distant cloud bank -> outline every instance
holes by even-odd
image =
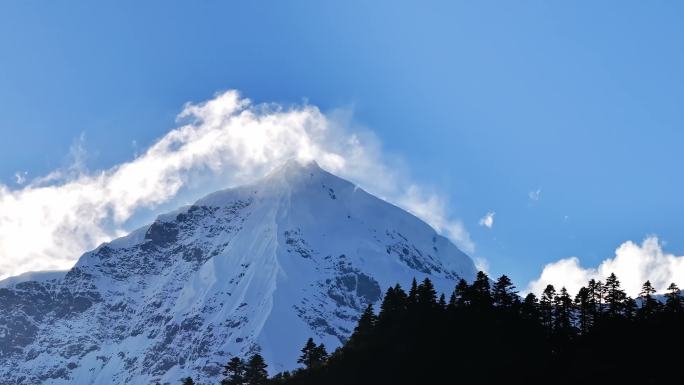
[[[564,285],[571,293],[575,293],[591,279],[604,280],[609,275],[614,272],[629,295],[634,296],[638,295],[642,285],[648,279],[659,292],[664,292],[671,281],[684,286],[684,256],[677,256],[664,252],[662,244],[656,236],[646,238],[640,245],[630,241],[625,242],[616,249],[614,257],[604,260],[595,268],[585,268],[580,265],[580,260],[576,257],[562,259],[546,265],[538,279],[530,282],[526,291],[540,294],[548,284],[552,284],[558,289]]]
[[[450,238],[466,252],[473,252],[474,245],[462,222],[448,218],[446,199],[412,182],[399,162],[383,153],[377,139],[369,132],[360,129],[350,130],[343,114],[323,114],[316,106],[304,105],[285,107],[274,104],[255,105],[236,91],[228,91],[200,104],[187,103],[178,116],[180,127],[172,130],[145,150],[135,148],[141,152],[132,160],[105,170],[90,173],[82,166],[81,147],[71,149],[75,165],[65,170],[56,170],[48,175],[28,180],[26,172],[15,175],[18,186],[14,188],[0,184],[0,278],[29,271],[68,269],[84,251],[126,232],[126,222],[143,208],[152,208],[174,201],[181,189],[199,185],[205,180],[220,181],[222,187],[244,184],[262,176],[288,159],[315,160],[325,169],[358,183],[361,187],[410,211]]]

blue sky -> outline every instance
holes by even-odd
[[[637,242],[656,234],[668,252],[684,255],[682,189],[684,101],[684,5],[674,2],[605,1],[601,2],[478,2],[314,1],[280,2],[120,2],[108,4],[17,1],[0,4],[0,182],[17,189],[14,173],[27,171],[29,178],[44,175],[70,162],[66,153],[83,134],[89,170],[106,169],[129,160],[172,129],[185,102],[207,100],[220,90],[237,89],[254,101],[295,105],[306,101],[326,112],[342,108],[353,111],[354,122],[375,132],[386,153],[402,158],[409,165],[413,179],[449,197],[449,213],[463,222],[476,246],[475,256],[488,260],[492,274],[509,273],[520,287],[538,276],[546,263],[577,255],[585,266],[594,266],[615,255],[614,249],[629,239]],[[487,212],[496,212],[491,229],[477,223]],[[539,191],[537,201],[529,193]]]

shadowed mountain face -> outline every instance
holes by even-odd
[[[291,161],[256,184],[214,193],[189,206],[159,217],[154,223],[84,254],[74,268],[65,274],[38,281],[10,281],[0,289],[0,384],[144,384],[156,381],[174,383],[191,372],[201,383],[215,383],[228,356],[260,351],[275,371],[296,367],[297,347],[311,336],[333,349],[349,336],[364,306],[377,303],[383,290],[397,282],[408,285],[412,278],[430,277],[439,291],[450,292],[459,276],[471,281],[476,271],[471,259],[417,218],[320,169],[315,163],[304,165]]]

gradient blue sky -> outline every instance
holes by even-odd
[[[186,101],[204,101],[220,90],[236,89],[257,102],[301,103],[304,99],[324,110],[353,108],[355,122],[376,132],[388,152],[406,159],[415,179],[449,195],[451,213],[464,222],[477,246],[476,255],[488,259],[491,273],[509,272],[520,287],[538,275],[545,263],[576,254],[588,266],[614,255],[614,249],[626,240],[640,241],[648,235],[657,234],[671,253],[684,254],[683,154],[684,134],[684,3],[627,1],[428,2],[366,1],[223,2],[217,1],[169,2],[117,2],[108,4],[11,1],[0,6],[0,181],[13,186],[15,171],[27,171],[29,176],[41,176],[65,164],[70,145],[84,133],[90,169],[106,168],[129,159],[175,126],[174,119]],[[492,229],[477,225],[487,211],[497,212]],[[531,200],[528,193],[539,190],[539,200]]]

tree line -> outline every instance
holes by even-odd
[[[633,383],[654,384],[681,383],[680,363],[684,346],[684,302],[679,288],[672,282],[663,297],[656,296],[656,289],[646,280],[637,298],[628,297],[614,273],[604,281],[591,280],[573,296],[563,287],[559,290],[549,284],[539,298],[533,293],[521,297],[506,274],[493,281],[483,272],[479,272],[471,285],[461,278],[449,298],[437,292],[428,278],[419,283],[414,279],[407,293],[399,284],[387,289],[377,314],[370,304],[361,315],[352,336],[330,355],[323,344],[318,345],[310,338],[301,350],[300,369],[279,373],[269,378],[265,361],[261,355],[255,354],[247,358],[233,357],[226,363],[221,385],[398,384],[592,384]],[[183,379],[183,385],[195,384],[191,378]]]

